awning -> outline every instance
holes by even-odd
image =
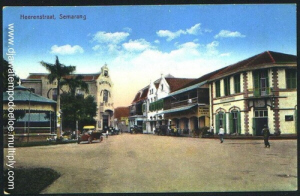
[[[199,104],[194,104],[192,105],[181,107],[171,109],[162,111],[162,112],[158,114],[161,114],[172,113],[186,110],[191,109],[193,107],[198,105]]]
[[[207,81],[203,81],[203,82],[195,84],[191,86],[175,91],[171,93],[165,97],[164,98],[170,97],[178,94],[192,90],[199,88],[203,85],[207,83]]]

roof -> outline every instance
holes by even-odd
[[[139,91],[136,95],[132,103],[135,103],[146,99],[147,97],[148,92],[149,88],[149,84],[148,86]]]
[[[296,63],[297,61],[297,56],[288,54],[280,53],[271,51],[267,51],[265,52],[264,52],[249,58],[236,63],[223,68],[218,71],[209,78],[211,80],[217,79],[236,73],[243,72],[241,71],[253,70],[257,68],[261,68],[266,67],[278,65],[281,66],[285,64]]]
[[[207,83],[207,81],[202,81],[204,82],[193,84],[195,85],[188,86],[184,88],[182,88],[178,90],[171,93],[167,96],[164,98],[172,96],[188,91],[198,88]]]
[[[158,115],[162,114],[171,113],[182,111],[190,109],[195,106],[199,104],[194,104],[192,105],[184,106],[182,107],[174,108],[166,110],[163,111],[157,114]]]
[[[72,74],[65,77],[63,78],[74,78],[79,75],[83,76],[83,81],[93,81],[97,79],[99,77],[100,73],[95,73],[97,74]],[[44,77],[46,77],[50,74],[46,73],[30,73],[30,75],[26,78],[29,79],[37,79],[35,80],[42,79]]]
[[[188,78],[190,79],[186,78],[165,78],[170,87],[170,92],[174,92],[176,90],[180,89],[180,88],[194,80],[196,79],[192,78],[194,79]]]
[[[117,107],[119,108],[115,108],[114,113],[114,118],[116,118],[120,119],[122,117],[128,117],[129,115],[129,107]]]
[[[29,90],[23,86],[16,86],[14,89],[14,101],[17,102],[29,102],[27,101],[33,102],[46,103],[50,104],[54,104],[56,103],[55,101],[41,96],[31,92],[29,92]],[[3,92],[3,100],[4,102],[8,102],[8,92]]]

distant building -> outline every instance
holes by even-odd
[[[128,129],[129,121],[128,116],[129,118],[129,107],[118,107],[114,109],[114,122],[115,128],[117,127],[120,131],[125,132],[129,131]]]
[[[83,80],[88,84],[89,92],[87,95],[82,89],[76,89],[76,93],[80,94],[84,94],[84,96],[90,95],[94,96],[95,100],[97,104],[97,116],[95,117],[96,123],[96,130],[102,130],[104,126],[111,126],[113,123],[113,118],[114,104],[112,92],[113,86],[110,76],[109,70],[106,64],[101,67],[101,72],[93,74],[72,74],[66,78],[75,77],[78,75],[83,75]],[[28,88],[32,89],[33,92],[44,97],[55,100],[57,99],[57,81],[54,81],[52,85],[47,78],[48,73],[30,73],[27,79],[22,79],[21,81],[22,85]],[[61,92],[68,90],[68,87],[64,86]]]

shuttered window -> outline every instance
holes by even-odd
[[[215,83],[216,89],[216,97],[220,97],[220,81],[216,81]]]
[[[240,87],[240,74],[236,75],[234,77],[234,92],[236,93],[240,93],[241,92]]]
[[[226,96],[230,95],[230,77],[226,77],[228,78],[224,78],[224,95]]]
[[[297,88],[297,70],[291,69],[286,69],[286,85],[287,89],[293,89]]]

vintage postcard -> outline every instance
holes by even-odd
[[[74,6],[3,6],[3,94],[4,192],[8,194],[61,194],[106,193],[152,193],[259,192],[274,191],[293,192],[298,190],[297,145],[297,61],[296,4],[217,4]]]

